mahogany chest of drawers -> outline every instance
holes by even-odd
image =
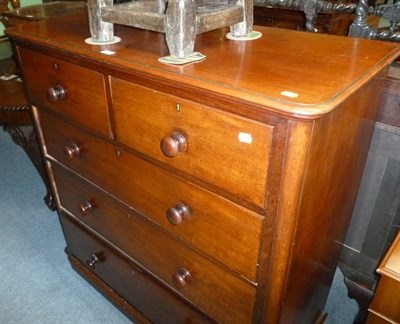
[[[181,66],[170,66],[157,62],[159,57],[168,55],[163,34],[117,26],[115,32],[123,41],[113,45],[96,46],[83,43],[90,34],[85,15],[72,15],[67,17],[14,27],[7,31],[15,46],[56,199],[60,218],[67,244],[66,251],[73,267],[135,322],[176,323],[303,323],[324,321],[324,307],[362,172],[387,71],[386,67],[400,52],[398,47],[392,44],[260,27],[263,37],[253,42],[235,42],[225,38],[226,30],[218,30],[197,36],[196,49],[208,57],[202,62]]]

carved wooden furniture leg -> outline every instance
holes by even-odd
[[[368,0],[359,0],[358,4],[355,10],[355,18],[353,22],[350,26],[348,35],[351,37],[355,37],[400,42],[400,32],[397,31],[397,27],[400,20],[400,1],[398,0],[393,3],[395,4],[387,5],[379,5],[375,7],[369,6]],[[381,31],[369,25],[367,18],[372,15],[386,19],[390,22],[390,28],[386,30]]]
[[[165,25],[166,40],[171,56],[174,57],[183,58],[192,54],[193,53],[196,35],[196,8],[193,0],[173,0],[169,2],[166,14],[166,27]]]
[[[104,21],[101,17],[101,12],[102,8],[112,6],[113,2],[112,0],[88,0],[88,10],[89,26],[91,35],[93,41],[102,42],[107,42],[111,41],[114,37],[114,24]]]
[[[33,126],[4,126],[3,129],[9,133],[15,143],[23,148],[25,152],[31,160],[42,179],[45,185],[47,193],[44,198],[45,203],[53,212],[56,208],[54,199],[51,190],[49,182],[40,150],[39,146]]]
[[[46,171],[35,132],[33,128],[30,112],[30,108],[24,95],[22,83],[15,80],[8,81],[0,81],[0,124],[11,136],[14,142],[22,147],[35,166],[41,177],[45,185],[47,192],[46,196],[44,198],[45,203],[51,210],[55,210],[55,205]]]
[[[253,12],[254,10],[253,4],[253,0],[229,0],[229,4],[243,6],[243,10],[244,18],[242,22],[230,26],[230,29],[233,36],[238,37],[244,37],[251,33],[253,28],[254,16]]]

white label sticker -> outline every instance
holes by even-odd
[[[252,135],[248,133],[240,132],[238,136],[239,141],[243,143],[251,144],[252,142]]]
[[[115,54],[115,52],[110,50],[105,50],[101,51],[101,53],[107,55],[111,55]]]
[[[300,94],[289,91],[283,91],[282,90],[281,95],[291,98],[297,98],[299,95]]]

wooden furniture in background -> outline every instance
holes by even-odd
[[[120,26],[114,32],[123,40],[115,45],[95,46],[83,43],[90,33],[85,16],[73,16],[12,27],[8,32],[16,47],[52,183],[67,244],[66,251],[74,268],[131,318],[139,322],[310,323],[324,321],[324,306],[340,253],[367,154],[388,65],[400,52],[395,44],[308,33],[296,33],[283,29],[259,28],[264,37],[252,42],[238,42],[225,39],[226,28],[197,36],[196,48],[208,57],[201,63],[170,67],[157,61],[168,53],[163,34]],[[39,70],[43,77],[36,78]]]
[[[9,133],[15,143],[21,146],[33,163],[40,175],[45,185],[47,192],[44,198],[45,203],[50,209],[55,210],[55,206],[46,170],[44,164],[42,156],[33,126],[29,107],[27,99],[25,95],[22,82],[14,78],[13,80],[5,81],[0,80],[0,126]],[[10,60],[4,60],[2,63],[7,71],[7,65],[10,64]]]
[[[399,16],[399,12],[397,4],[383,5],[383,1],[379,1],[357,0],[353,2],[330,1],[320,0],[304,0],[298,1],[284,0],[280,1],[268,0],[255,0],[254,16],[256,24],[285,28],[342,35],[348,35],[351,37],[386,40],[400,42],[400,33],[398,32]],[[377,28],[381,17],[390,22],[390,27],[386,28]]]
[[[400,323],[400,246],[400,233],[398,233],[393,243],[380,264],[377,271],[381,276],[375,295],[369,309],[369,314],[367,324],[384,323]]]
[[[71,14],[75,12],[82,12],[82,10],[86,10],[86,4],[82,1],[58,1],[21,7],[20,6],[20,0],[0,0],[0,19],[6,28],[12,26],[23,23],[48,19],[52,17],[57,17]],[[19,73],[17,66],[13,63],[5,73],[7,75],[18,75]]]
[[[379,122],[397,127],[400,129],[400,58],[398,58],[397,63],[389,68],[389,75],[385,89],[382,99],[382,102],[379,114],[377,118]]]
[[[6,28],[8,25],[8,21],[3,14],[8,11],[15,9],[19,9],[20,7],[20,1],[18,0],[0,0],[0,20],[4,25]]]
[[[306,16],[304,12],[299,10],[287,8],[282,8],[270,6],[254,5],[254,24],[264,26],[297,30],[306,31]],[[347,35],[350,25],[354,19],[354,15],[345,13],[326,13],[322,12],[318,14],[315,26],[319,31],[317,32],[338,35]]]
[[[11,124],[32,125],[31,117],[29,111],[29,107],[27,99],[25,95],[22,82],[21,82],[16,79],[8,81],[0,81],[0,105],[1,109],[0,122],[2,124]],[[14,114],[13,112],[19,112]]]
[[[84,1],[57,1],[46,3],[20,7],[19,0],[9,0],[13,5],[13,9],[5,11],[1,13],[2,21],[6,27],[7,27],[19,24],[23,22],[43,20],[52,17],[58,17],[64,15],[69,15],[75,11],[80,12],[83,8],[87,8]]]

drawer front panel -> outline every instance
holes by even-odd
[[[399,310],[400,306],[400,281],[392,278],[385,275],[382,275],[377,289],[373,300],[370,306],[370,310],[378,314],[387,319],[391,323],[400,323],[400,314]],[[397,262],[400,262],[400,258],[397,257]]]
[[[111,83],[116,129],[116,136],[118,141],[153,157],[178,169],[219,187],[228,192],[264,208],[268,165],[273,131],[273,126],[260,124],[246,119],[240,118],[166,94],[158,92],[121,80],[112,78]],[[167,152],[176,156],[168,157],[162,152],[161,146],[166,147]],[[182,151],[176,150],[175,144],[180,142],[180,138],[185,144],[180,145]],[[177,132],[181,137],[176,136]]]
[[[76,65],[22,48],[18,48],[18,50],[24,72],[24,77],[28,86],[29,97],[35,104],[45,106],[69,118],[74,121],[100,133],[105,136],[109,137],[111,133],[109,125],[109,117],[108,106],[105,89],[105,82],[102,74]],[[61,90],[56,86],[61,86],[65,93],[64,99]],[[48,89],[51,93],[51,99],[47,96]],[[50,101],[56,99],[56,101]]]
[[[257,267],[263,221],[263,217],[186,181],[119,149],[115,146],[96,139],[65,123],[61,122],[47,114],[41,114],[47,153],[122,200],[127,204],[159,224],[168,231],[197,247],[242,275],[252,281],[256,281]],[[190,219],[184,219],[180,225],[171,225],[166,216],[167,211],[181,202],[190,207]],[[81,149],[81,154],[69,160],[63,152],[63,146],[73,140]]]
[[[255,288],[219,268],[209,261],[168,236],[161,230],[120,206],[116,206],[116,202],[104,199],[99,193],[94,193],[94,197],[100,200],[99,207],[95,213],[87,215],[84,220],[100,234],[104,236],[131,256],[140,264],[154,274],[177,292],[187,298],[213,317],[219,320],[229,322],[235,321],[242,323],[248,322],[252,317],[253,306],[255,299]],[[188,276],[180,275],[181,269],[185,269],[191,274]],[[226,305],[231,308],[228,315]],[[175,279],[179,283],[174,283]]]
[[[88,267],[122,297],[130,303],[140,312],[152,322],[159,323],[209,323],[212,321],[197,311],[182,300],[153,280],[134,265],[115,253],[103,243],[96,239],[90,234],[85,231],[64,215],[60,216],[67,243],[67,252],[77,258],[85,265],[93,261],[92,253],[99,257],[99,263],[94,263],[92,267]]]

